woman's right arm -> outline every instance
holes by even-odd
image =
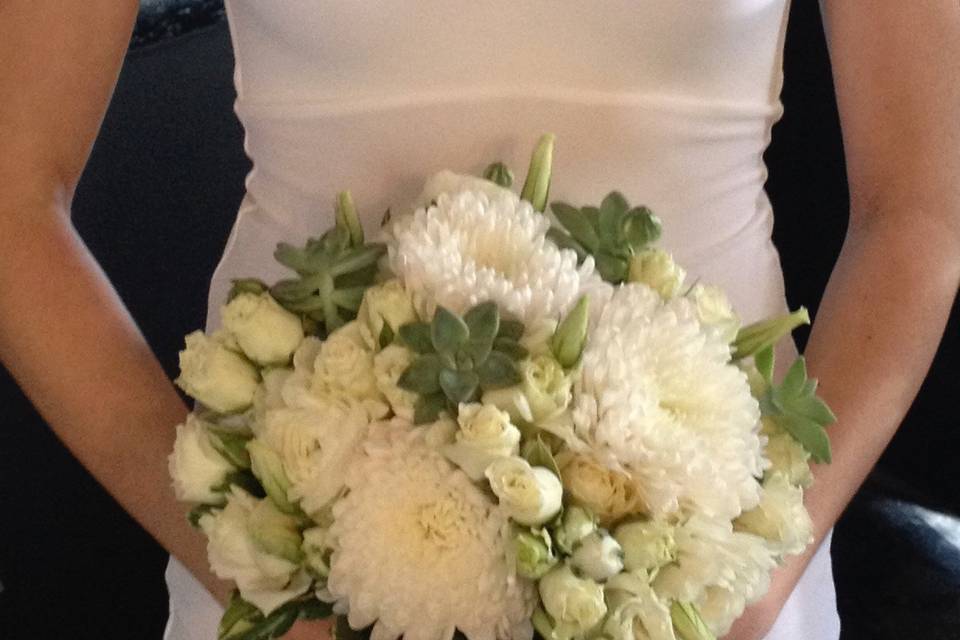
[[[0,359],[61,440],[110,493],[166,548],[179,558],[223,602],[226,585],[208,573],[203,537],[189,527],[172,491],[165,461],[175,436],[173,426],[183,419],[187,411],[127,311],[72,226],[68,209],[114,86],[138,8],[137,0],[88,0],[84,2],[39,2],[35,0],[3,0],[0,4]]]

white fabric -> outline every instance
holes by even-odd
[[[388,207],[397,212],[416,196],[426,176],[442,168],[476,173],[493,160],[505,160],[522,179],[530,150],[541,132],[557,133],[553,198],[593,205],[612,188],[621,189],[632,203],[649,205],[664,221],[664,244],[696,279],[724,286],[747,322],[785,310],[780,260],[771,240],[772,214],[763,187],[767,172],[762,159],[773,123],[780,117],[781,58],[789,0],[459,0],[378,0],[226,0],[236,58],[237,111],[246,129],[246,148],[255,165],[247,180],[247,194],[211,288],[208,326],[214,327],[231,278],[254,275],[270,280],[286,275],[271,259],[276,241],[299,241],[332,225],[334,193],[349,187],[371,233]],[[821,548],[783,612],[768,640],[833,640],[839,635],[828,543]],[[172,611],[167,640],[212,640],[220,612],[208,595],[174,560],[167,571]]]

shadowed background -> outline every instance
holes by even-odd
[[[207,285],[234,218],[249,164],[242,152],[242,131],[232,111],[232,56],[221,2],[209,0],[146,0],[117,90],[74,203],[73,221],[117,288],[171,378],[184,334],[204,324]],[[4,370],[0,370],[0,483],[0,639],[71,637],[103,640],[161,637],[167,605],[163,576],[166,555],[73,460],[30,407]],[[951,515],[958,512],[960,433],[951,400],[960,397],[958,314],[955,310],[947,336],[917,402],[878,468],[837,527],[833,550],[844,639],[956,638],[960,614],[960,526]],[[827,56],[816,2],[794,2],[786,53],[785,119],[775,128],[767,159],[770,169],[768,188],[776,213],[775,239],[781,251],[791,306],[804,304],[815,311],[846,228],[847,198],[842,151]],[[70,318],[51,318],[51,331]]]

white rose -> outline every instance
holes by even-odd
[[[175,381],[177,385],[192,397],[213,410],[222,413],[229,413],[243,410],[250,406],[259,383],[257,369],[243,357],[227,348],[221,341],[210,338],[198,330],[185,337],[186,347],[179,355],[180,375]]]
[[[741,325],[740,319],[734,310],[724,291],[718,287],[709,285],[697,284],[692,290],[691,295],[696,307],[697,315],[701,325],[716,333],[723,342],[730,344],[735,340]]]
[[[517,200],[518,196],[510,190],[502,187],[491,181],[474,176],[458,174],[448,170],[444,170],[431,176],[427,181],[415,204],[418,208],[428,206],[442,194],[454,194],[464,191],[480,192],[486,194],[491,200],[504,197],[511,198]]]
[[[534,422],[546,421],[557,416],[568,408],[572,397],[572,381],[558,362],[552,356],[535,356],[520,363],[520,372],[523,380],[521,384],[523,392],[527,399]]]
[[[344,475],[351,459],[367,433],[370,422],[366,410],[360,405],[345,406],[335,402],[316,400],[312,407],[306,409],[286,408],[268,412],[264,430],[259,438],[265,446],[276,452],[282,461],[284,474],[291,484],[286,494],[290,503],[299,500],[303,510],[311,515],[320,511],[339,494],[344,484]]]
[[[299,317],[280,306],[267,292],[260,294],[244,293],[237,296],[222,308],[222,320],[224,328],[233,338],[245,354],[252,360],[262,365],[286,364],[303,339],[304,335],[302,323]]]
[[[563,564],[547,573],[540,581],[538,585],[542,603],[545,610],[554,620],[553,636],[559,638],[569,638],[583,635],[598,625],[607,613],[603,587],[593,580],[578,578],[567,565]]]
[[[336,396],[340,395],[362,404],[373,419],[382,418],[389,412],[389,408],[378,388],[374,368],[374,355],[363,340],[358,322],[353,321],[336,330],[321,344],[319,354],[314,363],[314,371],[312,383],[312,392],[321,397],[328,394]]]
[[[605,533],[595,532],[580,541],[570,560],[571,564],[585,575],[597,581],[604,581],[617,574],[624,569],[623,552],[618,541]]]
[[[685,270],[675,263],[670,253],[660,249],[647,249],[635,255],[630,259],[628,281],[643,283],[658,292],[662,298],[669,299],[679,294],[686,276]]]
[[[742,514],[735,522],[736,529],[760,536],[767,540],[778,553],[795,555],[801,553],[813,540],[813,527],[811,519],[803,504],[803,490],[793,485],[782,474],[774,474],[765,480],[762,486],[760,506]]]
[[[380,338],[385,326],[389,328],[392,335],[397,335],[401,326],[418,320],[410,294],[404,289],[399,280],[393,279],[382,284],[368,288],[365,293],[357,316],[362,337],[369,348],[375,351],[380,350]]]
[[[641,570],[651,572],[676,560],[677,556],[677,544],[675,538],[675,527],[667,522],[656,520],[625,523],[617,527],[613,535],[622,547],[624,554],[624,564],[627,570],[632,571]]]
[[[572,554],[577,545],[584,539],[597,530],[597,524],[594,516],[581,507],[572,505],[565,508],[561,526],[554,530],[554,539],[560,549],[568,555]]]
[[[454,444],[444,447],[443,452],[446,457],[459,467],[474,481],[482,479],[488,466],[496,459],[514,456],[519,452],[520,432],[511,422],[508,414],[491,405],[474,403],[460,405],[457,419],[460,429],[456,434]]]
[[[394,344],[386,347],[374,356],[374,373],[378,389],[386,399],[395,415],[413,423],[415,410],[415,405],[419,397],[417,394],[400,388],[397,383],[400,377],[412,363],[414,358],[413,353],[404,347]]]
[[[212,489],[224,483],[228,474],[234,471],[235,467],[218,452],[211,440],[210,425],[190,413],[185,423],[176,427],[177,434],[173,451],[167,460],[177,499],[186,502],[209,504],[221,504],[225,498],[222,494]]]
[[[257,607],[266,615],[288,601],[306,592],[312,582],[305,571],[298,571],[298,564],[282,557],[268,552],[254,539],[252,528],[258,528],[260,538],[265,538],[267,529],[263,527],[264,513],[258,513],[258,517],[251,521],[261,502],[239,489],[233,488],[227,499],[226,508],[205,515],[200,518],[200,526],[208,538],[208,556],[213,572],[222,579],[234,581],[244,599]]]
[[[563,489],[560,481],[554,473],[544,467],[532,467],[527,461],[517,457],[498,458],[487,467],[485,474],[507,515],[518,523],[530,526],[538,526],[552,519],[561,510]]]
[[[587,509],[595,515],[603,525],[608,526],[628,516],[641,512],[644,507],[638,490],[633,480],[625,473],[607,468],[588,456],[564,452],[557,457],[564,485],[571,498],[572,502]]]
[[[291,369],[282,368],[266,369],[262,373],[262,381],[254,395],[252,417],[250,424],[251,429],[254,435],[259,435],[264,425],[267,411],[285,406],[282,393],[285,384],[293,373]]]

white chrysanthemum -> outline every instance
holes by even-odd
[[[575,390],[574,418],[580,442],[570,443],[573,448],[588,446],[603,464],[625,470],[634,478],[646,508],[653,516],[675,512],[683,506],[693,512],[729,520],[759,503],[759,486],[755,478],[762,475],[764,464],[759,427],[760,412],[743,372],[730,363],[729,346],[699,324],[694,303],[682,297],[665,302],[652,290],[643,284],[627,284],[616,290],[588,340]]]
[[[595,273],[592,257],[579,266],[574,251],[560,249],[545,237],[551,221],[508,190],[493,196],[473,189],[438,195],[435,206],[419,209],[395,223],[389,243],[390,266],[411,294],[422,316],[430,318],[437,304],[461,313],[475,304],[489,300],[495,301],[504,313],[531,325],[545,318],[560,318],[584,294],[590,295],[591,302],[599,306],[609,294],[609,286]]]
[[[397,421],[375,425],[371,435],[347,476],[348,493],[334,505],[334,523],[330,530],[334,545],[327,588],[339,612],[347,612],[350,625],[358,629],[376,623],[371,640],[392,640],[402,635],[407,640],[448,640],[457,628],[471,640],[530,638],[534,592],[528,582],[515,576],[507,560],[507,520],[497,507],[477,486],[425,442],[423,429],[410,430],[407,422]]]
[[[735,531],[731,522],[707,518],[700,515],[694,515],[675,529],[676,559],[661,569],[654,582],[654,589],[662,598],[686,602],[697,602],[706,599],[709,586],[728,590],[746,605],[762,596],[769,589],[770,573],[776,565],[775,557],[762,537]],[[742,605],[734,617],[742,614]]]

